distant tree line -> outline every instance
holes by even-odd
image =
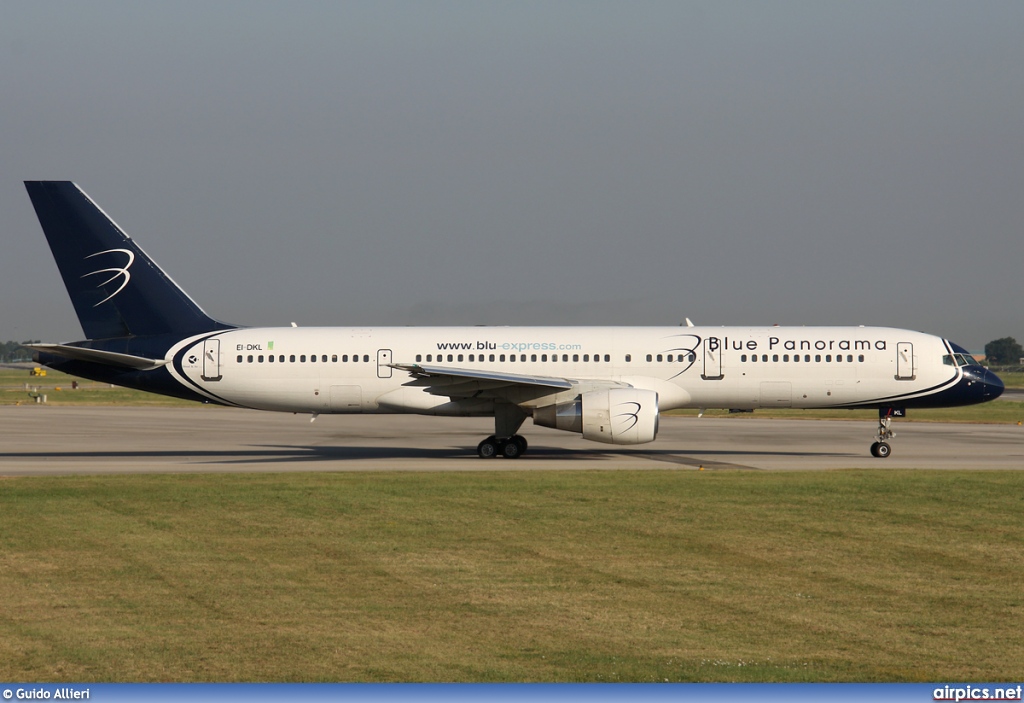
[[[18,342],[9,341],[0,343],[0,363],[8,363],[18,361],[32,360],[32,351],[24,347],[23,344],[27,344],[36,343],[33,341]]]
[[[1018,366],[1022,365],[1021,360],[1024,356],[1024,350],[1021,345],[1012,337],[1007,337],[994,340],[985,345],[985,350],[986,360],[990,365],[1007,366]]]

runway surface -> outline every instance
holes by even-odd
[[[876,460],[868,454],[877,423],[870,421],[761,420],[754,417],[720,418],[662,417],[658,440],[648,445],[620,446],[591,443],[576,435],[525,424],[521,431],[531,444],[528,454],[518,460],[476,458],[475,447],[494,427],[491,419],[438,418],[415,416],[321,416],[314,424],[305,416],[198,406],[194,408],[141,408],[0,406],[0,475],[203,472],[553,470],[677,469],[808,470],[853,468],[1024,469],[1024,428],[1016,425],[981,425],[896,422],[892,457]]]

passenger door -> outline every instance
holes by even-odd
[[[896,373],[895,378],[898,380],[915,380],[915,368],[912,343],[902,342],[897,344],[897,354]]]
[[[220,339],[206,339],[204,343],[202,380],[213,382],[220,381],[222,377],[220,370]]]
[[[722,367],[722,355],[723,347],[722,340],[716,337],[709,337],[704,340],[703,348],[704,366],[704,372],[701,377],[706,380],[720,380],[723,378]]]

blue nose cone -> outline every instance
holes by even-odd
[[[963,369],[963,379],[959,385],[964,392],[965,398],[972,402],[984,402],[996,399],[1003,393],[1005,386],[1001,379],[991,371],[980,366],[971,366]]]
[[[1005,389],[1003,381],[994,373],[985,368],[981,381],[984,385],[984,396],[985,400],[993,400],[999,397]]]

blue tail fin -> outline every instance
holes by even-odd
[[[25,184],[87,339],[174,334],[183,336],[232,327],[212,319],[74,183],[65,181],[27,181]]]

